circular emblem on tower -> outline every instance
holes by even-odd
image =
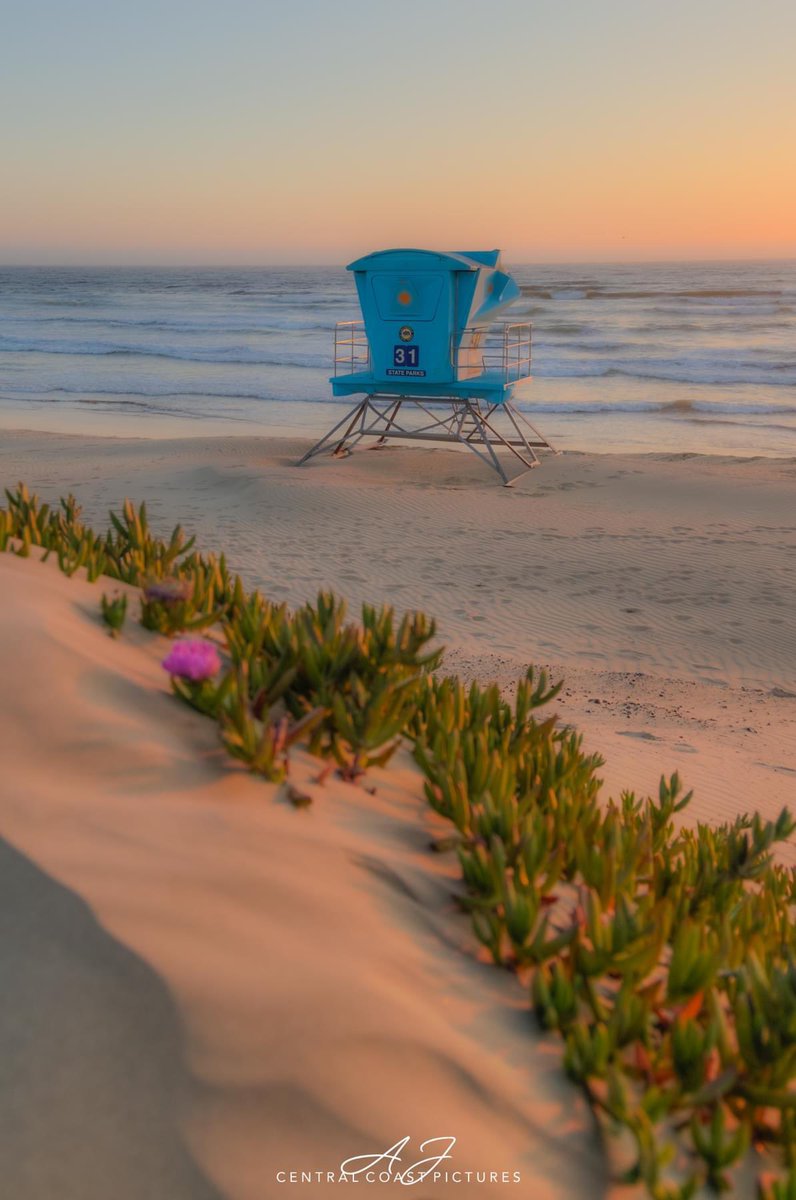
[[[411,342],[414,336],[414,331],[412,327],[405,325],[400,328],[399,333],[400,339],[404,342]]]

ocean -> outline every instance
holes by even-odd
[[[359,317],[353,279],[343,268],[5,268],[0,268],[0,423],[17,427],[154,436],[278,433],[322,434],[336,417],[329,388],[334,321]],[[533,322],[533,379],[517,392],[518,405],[560,449],[681,452],[793,457],[796,453],[796,260],[777,262],[510,266],[523,292],[509,313],[512,320]]]

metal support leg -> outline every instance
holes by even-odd
[[[375,449],[384,445],[390,435],[390,429],[396,424],[398,415],[402,404],[402,398],[398,398],[390,411],[386,414],[385,418],[387,422],[387,427],[378,440]]]
[[[345,435],[333,452],[338,454],[342,446],[349,436],[357,421],[360,416],[364,417],[364,413],[367,407],[370,396],[359,402],[353,409],[349,410],[343,418],[303,455],[296,465],[300,466],[313,457],[323,452],[324,448],[330,443],[341,428],[348,424]]]
[[[492,442],[476,405],[468,403],[469,414],[473,420],[481,436],[481,440],[489,454],[490,464],[503,481],[504,486],[509,486],[510,482],[501,463],[496,454]],[[480,458],[485,458],[484,454],[477,449],[471,437],[462,442],[470,447]]]
[[[504,486],[510,486],[522,475],[540,463],[535,449],[554,449],[509,401],[488,404],[484,409],[480,400],[471,398],[380,395],[376,393],[365,396],[317,443],[301,457],[298,466],[329,449],[336,456],[342,456],[364,438],[375,438],[375,447],[382,447],[389,438],[433,442],[458,443],[467,447],[499,476]],[[523,466],[510,477],[496,451],[505,449]],[[405,405],[411,406],[426,418],[420,425],[405,422],[401,411]],[[513,431],[506,436],[495,423],[501,416],[507,419]]]

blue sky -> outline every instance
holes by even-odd
[[[537,0],[405,0],[401,3],[304,0],[103,4],[90,0],[1,3],[0,100],[4,185],[0,195],[0,261],[341,261],[366,244],[502,244],[521,258],[706,257],[796,253],[796,71],[796,5],[779,0],[544,2]]]

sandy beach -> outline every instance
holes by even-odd
[[[223,757],[213,725],[175,702],[159,664],[166,643],[130,623],[119,641],[110,641],[97,615],[99,585],[63,577],[54,566],[1,555],[2,657],[0,811],[8,935],[2,948],[8,978],[0,1015],[0,1049],[15,1081],[0,1137],[7,1187],[16,1200],[105,1200],[108,1178],[119,1180],[116,1196],[252,1200],[282,1193],[278,1171],[326,1171],[377,1146],[455,1135],[458,1170],[521,1173],[522,1188],[498,1181],[434,1188],[433,1195],[528,1195],[553,1199],[614,1194],[588,1115],[561,1073],[557,1048],[536,1034],[517,980],[476,960],[469,923],[454,905],[455,865],[427,849],[440,830],[408,754],[374,777],[376,795],[338,782],[317,787],[312,759],[298,756],[294,779],[314,797],[309,811],[299,811]],[[452,672],[510,687],[531,662],[566,680],[556,711],[605,756],[605,793],[656,789],[660,773],[678,770],[696,794],[689,818],[718,821],[755,808],[768,817],[796,799],[796,635],[791,598],[796,570],[796,533],[790,518],[796,461],[569,454],[548,460],[513,489],[502,489],[467,453],[396,448],[294,467],[302,443],[288,440],[89,438],[11,431],[0,442],[0,476],[7,487],[22,479],[49,501],[72,490],[98,526],[125,496],[145,500],[158,532],[181,522],[205,549],[223,551],[248,584],[294,605],[331,586],[355,606],[368,599],[433,612]],[[285,1185],[288,1194],[311,1198],[334,1184]],[[87,1146],[86,1121],[98,1132]]]
[[[146,499],[153,521],[163,533],[180,521],[207,549],[225,550],[233,569],[272,598],[298,604],[330,586],[357,608],[363,601],[390,602],[400,609],[421,608],[436,617],[449,668],[466,678],[495,679],[508,690],[532,663],[566,682],[556,708],[605,758],[606,789],[655,791],[661,774],[677,770],[697,793],[692,815],[718,821],[756,807],[770,814],[796,798],[796,622],[791,601],[796,580],[796,523],[793,519],[794,459],[731,459],[692,455],[559,455],[506,490],[468,453],[406,446],[359,452],[344,462],[324,458],[299,469],[293,465],[307,443],[288,439],[168,439],[91,438],[8,431],[0,444],[0,474],[6,486],[22,478],[50,500],[71,489],[98,524],[126,496]]]

